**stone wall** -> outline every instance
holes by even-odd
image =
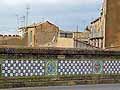
[[[13,87],[28,87],[35,86],[60,85],[68,85],[87,84],[97,84],[102,83],[100,84],[107,83],[120,83],[120,52],[118,51],[109,51],[89,50],[74,49],[54,48],[38,48],[40,49],[34,48],[36,49],[30,48],[0,48],[0,88]]]
[[[99,74],[120,74],[120,60],[103,60],[87,59],[76,59],[78,60],[72,59],[67,60],[63,59],[59,60],[50,59],[52,60],[40,59],[22,60],[23,59],[19,60],[7,59],[9,60],[3,60],[1,63],[1,72],[3,77],[15,77],[22,76],[20,77],[27,76],[51,76],[59,75],[57,76],[63,75],[61,76],[68,75],[82,75]]]
[[[36,38],[35,37],[36,42],[37,43],[35,43],[37,47],[48,47],[52,45],[54,43],[56,43],[58,35],[59,29],[58,27],[48,22],[46,22],[42,24],[36,28],[36,32],[35,36]]]
[[[106,11],[106,21],[105,36],[105,47],[108,48],[114,47],[118,48],[119,45],[120,47],[120,24],[119,26],[120,20],[120,11],[119,13],[120,4],[119,6],[120,1],[118,0],[113,0],[115,1],[111,0],[107,0]]]
[[[74,39],[73,38],[69,38],[59,37],[57,39],[56,47],[67,48],[74,48]]]
[[[14,47],[23,46],[23,42],[20,36],[16,35],[1,35],[0,38],[0,45],[3,46],[10,47]]]

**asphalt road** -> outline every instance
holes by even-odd
[[[72,86],[56,86],[42,87],[34,87],[20,88],[16,88],[12,89],[14,88],[10,89],[0,89],[1,90],[120,90],[120,84],[109,84],[107,85],[86,85]]]

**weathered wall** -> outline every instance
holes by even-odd
[[[120,4],[120,0],[107,0],[107,4],[106,8],[107,6],[106,17],[106,23],[105,38],[105,47],[107,48],[120,46],[120,10],[119,12]]]
[[[61,85],[68,85],[87,84],[94,84],[113,83],[120,83],[120,52],[118,51],[109,51],[87,50],[73,49],[53,48],[44,48],[38,49],[24,48],[0,48],[0,88],[27,87],[36,86]]]
[[[52,24],[48,22],[46,22],[42,24],[37,27],[36,26],[35,37],[35,46],[38,47],[48,47],[52,45],[54,43],[56,43],[58,35],[59,29],[59,28]]]
[[[67,48],[74,48],[74,39],[72,38],[66,38],[58,37],[56,47]]]
[[[18,36],[0,36],[0,44],[1,46],[14,47],[23,46],[23,42],[21,38]]]
[[[29,49],[25,49],[1,48],[0,51],[0,63],[1,67],[0,72],[2,77],[27,76],[56,76],[56,74],[59,78],[59,76],[70,75],[82,75],[101,74],[120,74],[120,56],[119,58],[120,53],[119,52],[107,51],[101,51],[95,50],[93,51],[89,50],[71,49],[53,48]]]
[[[29,46],[34,47],[35,47],[35,28],[34,27],[32,28],[28,28],[28,38],[27,36],[28,40],[28,45],[26,46],[31,47]]]
[[[110,61],[105,60],[101,61],[103,60],[88,59],[90,60],[86,59],[82,60],[83,59],[64,60],[57,60],[53,59],[49,60],[45,59],[38,59],[34,60],[30,59],[32,60],[3,60],[1,64],[1,67],[2,77],[15,77],[22,76],[20,77],[27,76],[48,76],[53,75],[51,76],[59,75],[57,76],[70,75],[82,75],[99,74],[120,74],[120,61],[118,60],[108,60]]]

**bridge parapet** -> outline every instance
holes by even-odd
[[[41,78],[45,80],[42,81],[45,81],[49,79],[51,81],[63,81],[68,79],[78,82],[82,76],[83,77],[85,78],[81,80],[87,80],[88,82],[84,82],[84,83],[88,83],[89,81],[90,79],[90,83],[106,83],[103,81],[107,79],[108,81],[112,79],[108,78],[113,76],[113,77],[114,79],[115,80],[111,82],[119,82],[120,80],[120,70],[120,52],[118,51],[103,51],[93,50],[95,51],[87,50],[72,49],[52,48],[47,48],[35,49],[29,48],[25,49],[11,48],[1,48],[0,51],[0,68],[1,66],[0,73],[1,73],[0,76],[2,78],[6,78],[10,79],[14,78],[19,79],[21,76],[21,78],[25,78],[34,79],[36,82],[38,77],[41,82]],[[115,78],[114,76],[118,76],[116,77]]]

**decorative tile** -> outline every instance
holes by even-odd
[[[2,69],[2,75],[6,77],[11,76],[11,77],[14,76],[33,76],[40,75],[38,76],[44,75],[44,71],[45,69],[44,65],[44,61],[38,60],[30,60],[32,61],[28,60],[24,61],[26,60],[18,60],[20,61],[16,60],[15,61],[13,60],[5,60],[4,62],[3,60]]]
[[[92,74],[93,70],[92,69],[92,62],[90,61],[85,60],[85,61],[70,60],[69,60],[62,60],[58,62],[58,73],[61,75],[72,75],[85,74]]]

